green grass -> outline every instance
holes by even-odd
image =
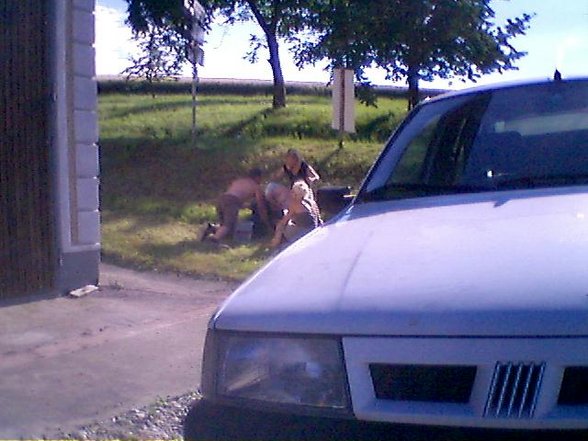
[[[228,250],[221,250],[196,240],[200,224],[215,219],[214,201],[230,181],[256,165],[271,173],[280,166],[285,149],[298,148],[321,175],[323,184],[346,184],[356,188],[381,149],[384,141],[404,115],[405,100],[381,97],[376,108],[358,105],[356,121],[357,133],[346,140],[344,149],[338,149],[338,136],[330,127],[331,110],[329,97],[307,95],[290,96],[288,108],[273,111],[270,96],[203,95],[198,98],[196,146],[191,144],[191,98],[186,95],[164,95],[153,98],[149,95],[104,94],[99,97],[101,164],[101,199],[103,219],[103,256],[105,260],[127,266],[178,272],[208,277],[241,280],[268,259],[267,240],[261,240],[245,246],[235,246]]]

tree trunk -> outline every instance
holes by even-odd
[[[279,46],[275,35],[266,35],[270,55],[268,60],[272,68],[273,80],[273,108],[281,108],[286,107],[286,91],[285,84],[279,56]]]
[[[246,0],[255,18],[265,34],[270,55],[268,60],[272,69],[273,79],[273,108],[282,108],[286,106],[286,95],[285,84],[279,56],[279,47],[277,39],[277,15],[278,11],[274,9],[274,15],[270,22],[265,18],[257,6],[257,3],[253,0]]]
[[[407,75],[408,87],[408,111],[412,110],[419,102],[419,79],[418,68],[413,66],[409,66]]]

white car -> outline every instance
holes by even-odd
[[[389,435],[400,427],[430,440],[435,430],[450,434],[491,433],[509,441],[513,435],[552,435],[566,429],[566,441],[572,434],[588,440],[588,78],[478,88],[433,98],[418,106],[392,136],[352,203],[333,221],[295,242],[234,292],[210,321],[203,364],[202,399],[192,410],[185,426],[187,438],[332,438],[369,438],[354,427]]]

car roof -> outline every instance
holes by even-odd
[[[571,77],[560,80],[544,79],[523,80],[506,82],[489,84],[476,86],[454,91],[449,91],[426,100],[421,103],[432,102],[466,95],[503,90],[511,88],[518,88],[548,84],[560,81],[563,83],[578,82],[588,82],[588,77]]]

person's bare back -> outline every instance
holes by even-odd
[[[227,190],[218,199],[216,208],[220,226],[216,229],[210,224],[203,232],[201,240],[205,240],[209,233],[212,233],[211,240],[218,241],[232,234],[238,221],[239,211],[242,207],[255,200],[260,213],[261,217],[266,224],[270,226],[266,203],[261,188],[262,171],[258,169],[252,169],[247,177],[238,178],[231,182]]]
[[[233,181],[230,185],[225,194],[229,194],[236,197],[244,204],[255,198],[258,192],[260,192],[260,184],[253,179],[249,177],[245,177],[243,178],[239,178]]]

